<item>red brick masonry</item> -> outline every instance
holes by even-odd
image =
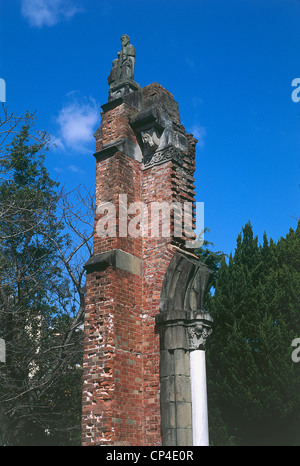
[[[160,353],[159,337],[155,324],[155,315],[159,312],[160,294],[165,273],[176,249],[184,247],[184,238],[165,237],[153,238],[149,235],[145,237],[119,237],[118,226],[115,237],[98,237],[96,230],[97,223],[103,212],[95,215],[94,257],[95,261],[87,270],[84,354],[82,440],[82,445],[161,445],[160,413],[159,360]],[[150,207],[152,202],[194,202],[195,139],[186,133],[180,122],[177,105],[172,95],[158,84],[154,83],[138,91],[138,99],[124,99],[106,106],[103,112],[101,125],[96,134],[96,207],[106,202],[115,203],[118,223],[118,208],[119,194],[126,194],[128,203],[141,201]],[[188,148],[182,152],[181,162],[172,159],[146,168],[141,159],[130,156],[115,141],[124,138],[140,150],[141,142],[130,121],[140,112],[150,108],[161,108],[168,113],[174,131],[186,139]],[[109,253],[107,258],[101,253]]]

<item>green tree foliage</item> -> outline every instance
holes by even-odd
[[[196,249],[194,253],[198,256],[201,261],[209,268],[211,272],[209,275],[205,292],[204,301],[206,306],[208,306],[209,301],[213,295],[220,266],[221,262],[227,255],[220,251],[213,251],[214,244],[209,241],[204,240],[201,248]],[[206,233],[210,231],[207,227],[202,233]]]
[[[57,183],[51,179],[45,167],[43,154],[48,148],[48,139],[45,133],[35,134],[32,130],[33,119],[28,114],[22,127],[2,151],[0,162],[2,177],[0,184],[0,337],[6,339],[6,363],[0,365],[0,443],[6,445],[51,444],[79,444],[80,424],[82,334],[79,325],[82,321],[82,294],[77,303],[73,295],[81,291],[81,285],[71,264],[71,259],[80,246],[75,247],[74,253],[65,254],[72,244],[69,235],[65,234],[65,218],[58,215],[58,204],[61,198]],[[79,274],[82,279],[82,267]]]
[[[300,376],[299,367],[291,359],[293,339],[300,336],[300,222],[295,232],[292,228],[285,238],[281,238],[276,244],[264,234],[263,245],[258,244],[258,238],[254,237],[252,227],[249,221],[245,226],[237,239],[235,253],[226,261],[223,256],[219,270],[213,298],[209,300],[208,309],[214,319],[214,331],[208,345],[209,398],[211,422],[211,440],[213,444],[260,445],[288,445],[299,444],[300,397]]]

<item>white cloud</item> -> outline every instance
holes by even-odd
[[[23,16],[28,20],[30,25],[40,28],[45,25],[48,26],[53,26],[63,19],[69,19],[79,12],[83,10],[75,5],[73,0],[21,0],[21,11]]]
[[[56,120],[59,126],[59,133],[56,137],[57,145],[60,148],[70,149],[82,152],[90,152],[91,148],[91,144],[94,144],[94,140],[93,135],[99,123],[100,114],[98,106],[94,100],[82,97],[76,91],[68,94],[69,100],[60,111]]]
[[[69,164],[68,169],[74,173],[83,174],[85,173],[81,168],[75,165],[70,165]]]
[[[202,126],[199,124],[195,124],[191,127],[190,131],[193,135],[198,141],[198,147],[202,148],[204,147],[205,139],[205,138],[207,134],[206,128]]]
[[[52,148],[52,149],[56,150],[56,149],[60,150],[64,150],[65,148],[65,147],[61,139],[61,138],[55,136],[51,136],[50,139],[50,144]]]
[[[64,171],[62,168],[58,167],[54,167],[53,170],[58,173],[60,174],[61,173]]]
[[[85,171],[80,168],[79,166],[75,165],[67,165],[69,166],[61,167],[56,166],[52,169],[58,174],[65,173],[67,170],[68,174],[70,172],[77,174],[85,174]]]

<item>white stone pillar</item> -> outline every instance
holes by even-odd
[[[209,446],[208,416],[207,395],[206,364],[205,344],[208,337],[212,331],[209,323],[203,324],[205,323],[197,321],[194,325],[189,327],[188,331],[190,350],[190,368],[191,390],[192,412],[192,426],[193,446]]]
[[[209,446],[208,418],[207,399],[206,369],[206,363],[205,350],[194,350],[190,352],[190,366],[191,388],[192,410],[192,422],[193,442],[193,446]]]

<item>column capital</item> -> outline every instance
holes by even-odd
[[[189,351],[200,350],[205,350],[206,346],[206,342],[208,338],[212,333],[212,329],[210,324],[206,322],[197,321],[192,324],[194,325],[189,325],[187,328],[189,344]]]
[[[170,350],[179,349],[183,349],[187,351],[191,351],[201,349],[205,349],[206,341],[209,336],[212,332],[212,328],[213,318],[207,312],[199,311],[164,311],[157,314],[155,320],[160,330],[161,344],[161,348]]]

